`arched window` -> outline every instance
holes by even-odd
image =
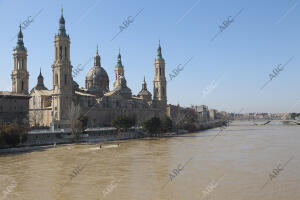
[[[159,68],[159,75],[161,75],[161,68]]]
[[[56,55],[56,61],[58,58],[58,47],[56,47],[56,52],[55,57]]]
[[[21,69],[20,68],[20,62],[18,58],[17,60],[17,70]]]
[[[62,46],[60,46],[60,53],[59,51],[60,60],[62,60]]]
[[[22,59],[22,64],[21,69],[24,69],[24,59]]]
[[[21,85],[21,89],[23,92],[24,88],[24,81],[22,81]]]
[[[162,89],[162,95],[165,95],[165,90],[163,86]]]

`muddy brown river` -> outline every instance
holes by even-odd
[[[97,144],[87,144],[58,146],[42,150],[15,154],[0,155],[0,200],[97,200],[104,199],[111,200],[196,200],[205,199],[228,200],[300,200],[300,126],[292,125],[284,125],[278,122],[273,122],[265,126],[256,126],[249,122],[235,122],[223,130],[219,128],[210,130],[167,138],[129,140],[116,142],[99,148]]]

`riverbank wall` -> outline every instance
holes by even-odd
[[[26,151],[31,150],[37,150],[45,148],[53,147],[55,145],[61,144],[84,143],[99,143],[103,142],[120,140],[135,139],[148,137],[151,135],[145,132],[144,132],[139,128],[132,128],[124,132],[120,132],[115,128],[109,127],[111,128],[101,128],[89,129],[84,132],[76,142],[74,140],[71,131],[49,131],[51,130],[37,131],[35,132],[33,131],[28,134],[28,138],[26,142],[21,144],[14,148],[0,149],[0,153],[10,153]],[[205,130],[213,128],[220,127],[224,125],[224,121],[207,121],[209,122],[204,122],[196,124],[196,130],[190,131],[192,132]],[[189,131],[182,130],[182,131],[172,134],[182,134],[189,133]]]

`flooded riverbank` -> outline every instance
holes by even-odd
[[[0,156],[0,199],[28,200],[37,199],[51,200],[80,199],[92,200],[97,199],[122,199],[161,200],[170,199],[174,200],[190,199],[219,199],[223,200],[240,199],[268,199],[277,200],[282,199],[295,200],[300,198],[300,174],[298,170],[300,154],[300,127],[284,125],[277,123],[272,123],[265,126],[256,126],[248,122],[235,122],[228,127],[222,129],[218,128],[200,132],[192,133],[165,138],[149,138],[135,140],[117,141],[121,144],[112,148],[99,149],[97,145],[77,145],[59,146],[41,151]]]

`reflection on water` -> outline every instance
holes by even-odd
[[[162,138],[119,141],[120,145],[116,148],[99,148],[99,145],[77,145],[59,146],[41,151],[7,155],[0,156],[0,200],[28,200],[38,199],[49,200],[65,200],[69,199],[76,200],[116,199],[133,200],[165,200],[170,199],[174,200],[219,199],[223,200],[244,199],[300,200],[300,174],[298,170],[300,150],[300,126],[290,126],[274,123],[264,126],[254,126],[250,123],[242,122],[236,122],[227,127],[216,137],[221,128],[169,138]],[[277,176],[270,181],[270,174],[280,163],[284,163],[292,157],[294,157]],[[3,197],[3,193],[12,182],[6,180],[15,180],[15,186],[9,194]],[[170,172],[178,167],[182,170],[170,181]],[[267,181],[269,182],[261,191],[260,189]],[[192,158],[188,164],[184,165],[190,158]],[[167,186],[163,187],[168,182]]]

